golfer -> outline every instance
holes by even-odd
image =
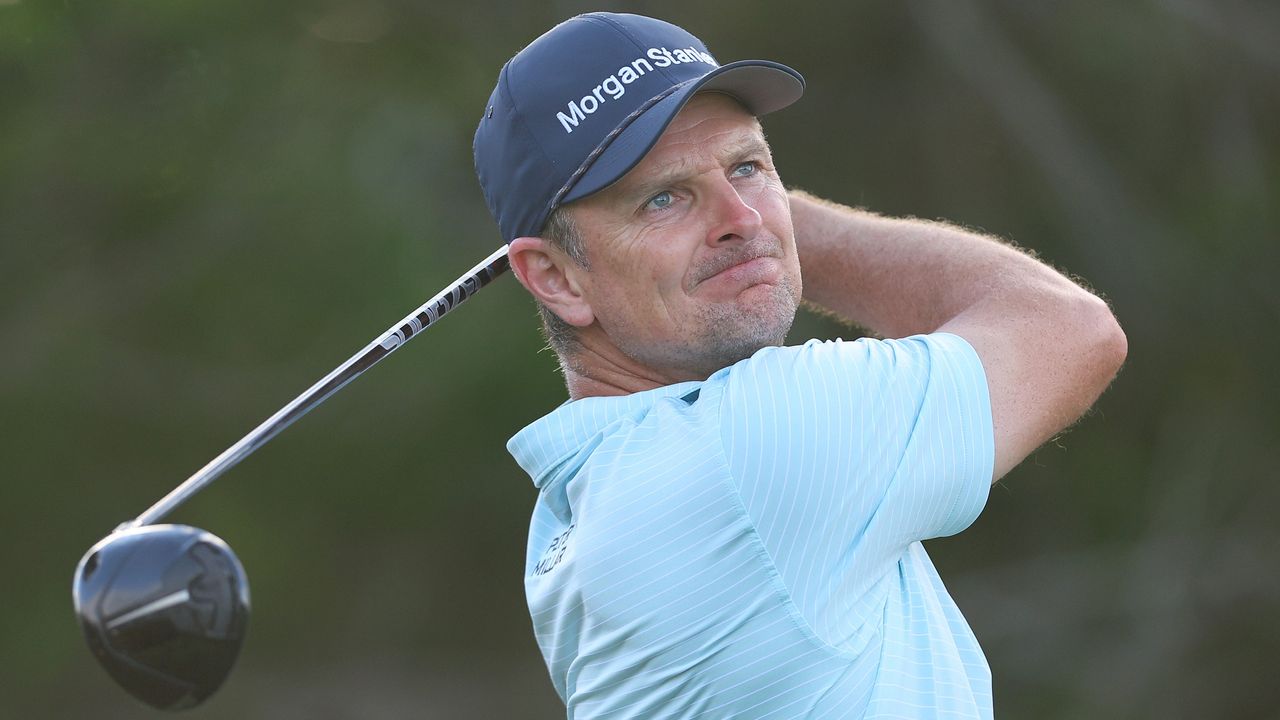
[[[799,100],[804,80],[791,68],[761,59],[721,64],[695,36],[672,24],[634,15],[594,13],[567,20],[531,43],[503,67],[475,135],[475,161],[483,192],[508,247],[512,268],[541,310],[549,343],[559,356],[570,400],[512,437],[508,448],[540,489],[529,533],[525,584],[536,637],[569,718],[988,718],[993,715],[990,671],[977,641],[934,568],[920,541],[961,532],[978,516],[992,483],[1084,413],[1114,377],[1126,354],[1126,339],[1105,303],[1051,268],[1002,242],[940,223],[887,218],[817,199],[783,185],[757,118]],[[886,338],[783,344],[802,299]]]

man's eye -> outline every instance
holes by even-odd
[[[733,176],[742,177],[749,176],[755,173],[758,169],[757,163],[753,161],[749,161],[740,164],[735,167],[731,173]]]
[[[650,199],[646,205],[646,209],[653,210],[660,210],[670,206],[673,201],[673,197],[671,193],[667,191],[663,191]]]

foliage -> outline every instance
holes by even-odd
[[[906,3],[607,3],[687,25],[723,60],[762,56],[792,64],[808,77],[806,99],[765,122],[787,182],[884,213],[944,218],[1005,236],[1085,279],[1111,300],[1130,337],[1130,364],[1094,414],[997,485],[983,518],[965,534],[930,545],[936,562],[988,652],[1000,716],[1054,718],[1257,717],[1280,701],[1265,669],[1280,647],[1280,582],[1275,579],[1279,407],[1269,366],[1278,353],[1277,205],[1280,189],[1280,11],[1261,3],[1166,0],[1133,3],[914,0]],[[589,8],[577,2],[445,4],[395,0],[259,3],[5,1],[0,1],[0,446],[4,459],[0,659],[7,681],[0,717],[136,717],[142,712],[94,666],[73,624],[68,580],[80,554],[499,244],[471,171],[470,136],[502,61],[554,22]],[[540,351],[533,305],[508,278],[315,412],[177,513],[174,519],[211,529],[235,546],[253,581],[255,613],[245,653],[227,688],[190,717],[558,717],[560,713],[525,617],[520,572],[532,486],[502,449],[511,434],[565,397],[551,354]],[[804,316],[795,335],[850,334],[821,318]]]

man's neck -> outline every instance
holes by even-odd
[[[565,378],[566,385],[571,401],[589,397],[627,395],[671,384],[659,378],[643,376],[612,366],[592,366],[586,367],[576,362],[561,358],[561,365]]]
[[[675,378],[666,373],[640,364],[611,345],[601,348],[598,343],[586,342],[580,344],[569,354],[562,354],[559,358],[570,399],[576,400],[588,397],[625,395],[661,387],[692,378]]]

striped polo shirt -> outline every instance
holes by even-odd
[[[811,341],[801,346],[766,349],[708,378],[619,397],[597,397],[568,402],[513,436],[507,447],[540,489],[529,533],[525,584],[536,637],[569,718],[991,718],[990,669],[967,623],[945,589],[920,541],[961,532],[985,505],[993,470],[993,430],[985,375],[975,351],[957,335],[935,334],[898,340]]]

